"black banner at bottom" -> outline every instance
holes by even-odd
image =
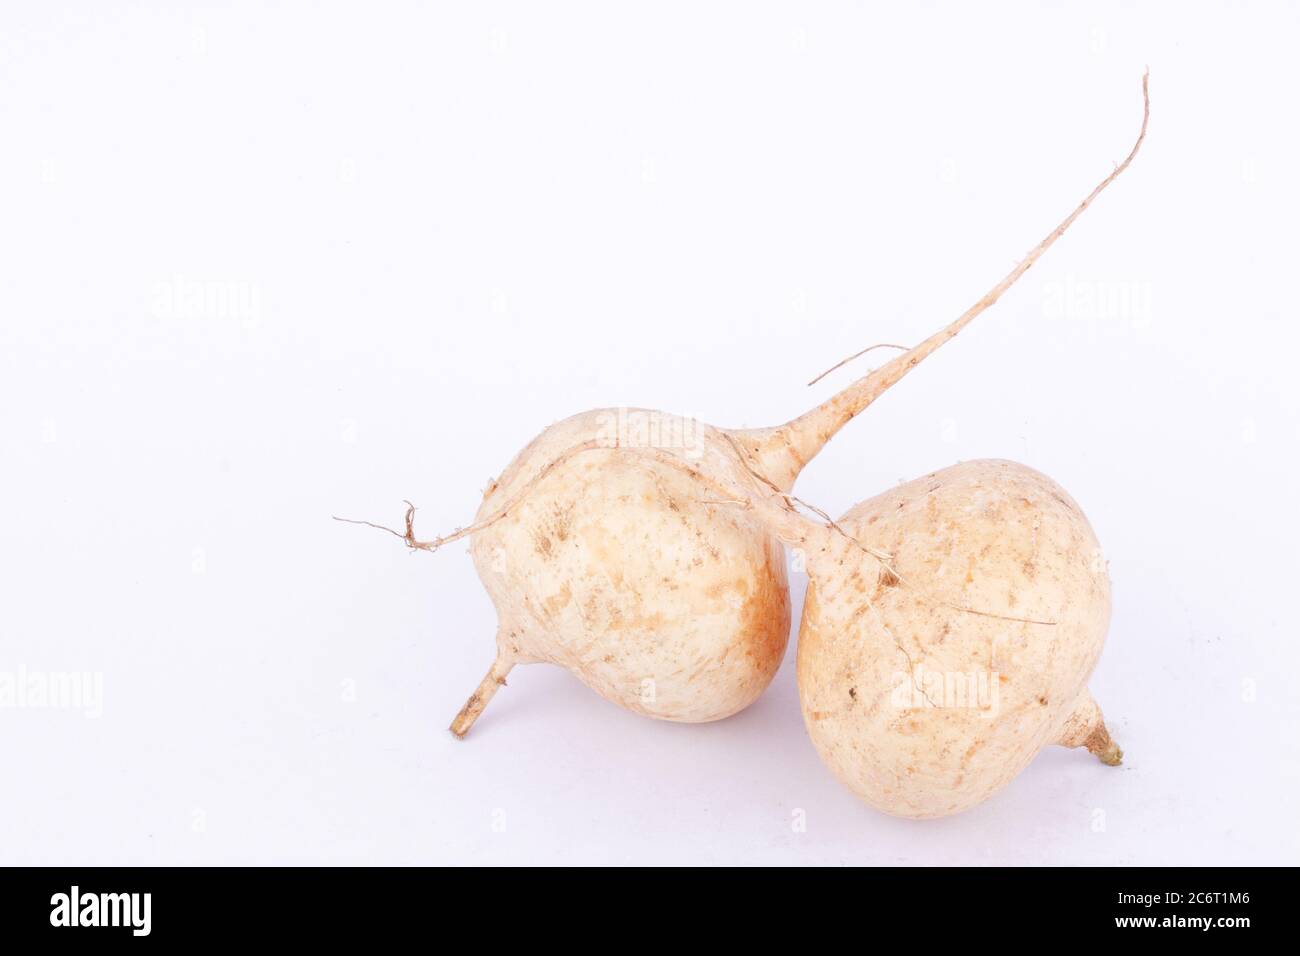
[[[1107,938],[1184,943],[1196,937],[1228,945],[1284,932],[1291,925],[1282,911],[1294,879],[1290,870],[1193,868],[1005,869],[886,869],[787,873],[702,870],[592,873],[431,869],[301,868],[31,868],[0,870],[0,924],[7,942],[147,945],[146,940],[205,943],[276,942],[371,945],[434,933],[429,943],[452,942],[471,927],[494,934],[532,925],[563,933],[566,925],[616,928],[647,945],[724,940],[731,945],[787,920],[792,931],[810,916],[809,931],[835,923],[853,936],[916,934],[928,944],[947,938],[1025,940]]]

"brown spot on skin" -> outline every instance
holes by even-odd
[[[886,567],[882,566],[877,577],[875,590],[870,600],[874,602],[880,599],[884,591],[898,586],[900,580],[894,572]]]
[[[592,593],[588,597],[583,607],[582,613],[584,621],[588,626],[595,626],[597,623],[597,617],[600,604],[599,599],[596,593]]]
[[[544,558],[549,558],[552,551],[552,543],[549,537],[542,535],[535,539],[535,552]]]
[[[999,674],[999,683],[1008,683],[1010,679],[1007,675],[1003,674]]]
[[[1037,698],[1038,703],[1042,706],[1047,706],[1049,702],[1047,697],[1041,696]]]
[[[569,536],[574,506],[571,502],[568,506],[557,506],[553,511],[554,524],[553,531],[556,538],[561,542],[566,541]]]
[[[561,611],[571,602],[572,594],[570,586],[566,582],[559,592],[549,597],[545,600],[545,608],[548,615],[555,616]]]
[[[851,687],[848,692],[851,699],[856,701],[857,697],[856,689],[855,687]]]
[[[1026,577],[1031,581],[1036,577],[1037,571],[1036,564],[1031,560],[1026,560],[1022,565],[1022,570]]]

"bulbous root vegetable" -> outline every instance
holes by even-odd
[[[858,380],[801,417],[773,428],[726,430],[672,415],[640,409],[598,409],[553,424],[529,444],[488,488],[472,525],[431,541],[416,539],[409,501],[404,532],[373,524],[402,538],[409,548],[430,551],[467,536],[477,571],[498,612],[497,654],[487,675],[449,728],[456,736],[466,734],[516,663],[551,662],[568,668],[602,696],[640,714],[693,723],[723,718],[748,706],[769,683],[783,658],[791,615],[783,552],[771,529],[753,513],[755,494],[771,512],[804,467],[836,432],[999,298],[1131,162],[1137,145],[1127,159],[1001,281],[957,320]]]
[[[806,549],[809,583],[799,637],[797,675],[804,720],[818,753],[840,780],[872,806],[892,814],[920,819],[968,810],[1010,782],[1046,744],[1085,747],[1107,764],[1118,765],[1122,755],[1086,685],[1105,641],[1110,611],[1110,587],[1097,539],[1078,505],[1049,478],[1013,461],[971,461],[939,471],[858,504],[830,527],[788,512],[770,519],[786,542]]]

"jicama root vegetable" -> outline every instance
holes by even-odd
[[[947,815],[972,807],[1009,783],[1045,745],[1085,746],[1105,763],[1118,764],[1121,757],[1086,686],[1106,636],[1111,602],[1106,566],[1091,528],[1076,503],[1050,479],[1024,466],[1008,461],[971,461],[928,475],[861,503],[829,527],[785,516],[786,539],[808,549],[809,584],[798,643],[797,677],[804,720],[817,751],[838,778],[870,805],[892,814],[916,818]]]
[[[414,537],[413,508],[408,508],[405,538],[410,547],[431,550],[469,534],[471,556],[498,613],[497,654],[489,671],[449,728],[464,737],[516,663],[550,662],[566,667],[605,698],[646,716],[693,723],[724,718],[748,706],[771,681],[783,657],[791,624],[784,554],[779,542],[737,505],[751,492],[738,456],[743,452],[786,490],[802,468],[841,427],[957,330],[950,328],[875,371],[807,415],[774,429],[726,430],[644,409],[607,409],[584,413],[551,426],[521,452],[487,491],[473,526],[428,543]]]
[[[530,443],[488,488],[473,525],[430,542],[415,538],[412,507],[407,509],[405,533],[392,530],[412,548],[431,550],[468,535],[474,564],[498,612],[497,653],[488,672],[450,726],[457,737],[467,733],[516,663],[551,662],[568,668],[602,696],[635,712],[670,720],[695,722],[721,719],[746,707],[767,686],[782,660],[789,632],[789,597],[781,545],[749,509],[756,489],[752,471],[764,476],[760,495],[789,491],[802,468],[850,420],[993,303],[1037,260],[1124,166],[1120,167],[991,291],[954,322],[857,381],[801,417],[775,428],[728,431],[656,411],[602,408],[554,424]]]

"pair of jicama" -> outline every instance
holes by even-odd
[[[842,781],[870,805],[896,815],[931,818],[968,809],[1010,782],[1045,745],[1083,746],[1111,765],[1121,757],[1086,686],[1104,643],[1109,617],[1109,581],[1096,538],[1079,507],[1052,479],[1009,461],[972,461],[944,469],[862,502],[836,521],[789,494],[799,473],[840,428],[999,298],[1131,162],[1145,137],[1149,107],[1145,75],[1142,131],[1127,158],[1016,268],[956,321],[792,422],[764,430],[725,430],[649,411],[609,409],[583,413],[546,428],[489,487],[473,525],[429,542],[416,539],[411,506],[401,536],[409,547],[430,550],[468,535],[476,568],[498,611],[495,661],[450,728],[464,736],[516,664],[546,662],[565,666],[601,696],[635,712],[668,720],[698,722],[722,719],[748,706],[771,681],[784,655],[791,622],[783,544],[802,550],[809,580],[798,644],[797,676],[804,721],[820,755]]]

